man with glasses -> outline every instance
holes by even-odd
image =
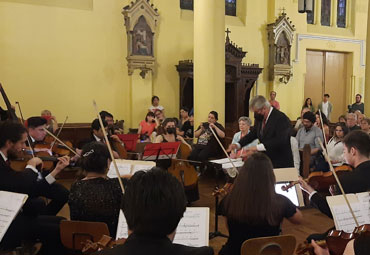
[[[347,119],[346,124],[350,132],[352,131],[361,129],[357,124],[357,115],[354,113],[348,113],[347,115]]]

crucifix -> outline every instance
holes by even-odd
[[[224,32],[227,33],[227,38],[229,38],[229,33],[231,33],[231,32],[228,27],[227,30]]]
[[[281,8],[278,10],[283,12],[281,13],[284,14],[286,9],[283,7],[284,8]]]

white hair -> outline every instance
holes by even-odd
[[[250,101],[249,106],[250,109],[254,109],[259,110],[263,108],[264,107],[269,107],[271,106],[267,99],[264,97],[260,95],[257,95]]]
[[[250,118],[245,116],[243,116],[239,118],[238,123],[241,121],[245,122],[247,125],[251,126],[252,122]]]

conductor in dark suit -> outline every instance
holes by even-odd
[[[343,141],[344,145],[343,154],[345,159],[348,164],[354,167],[353,171],[341,174],[338,177],[343,187],[345,193],[356,193],[365,192],[370,190],[370,136],[364,132],[359,130],[355,130],[346,135]],[[309,194],[311,204],[318,208],[323,213],[332,219],[332,215],[326,199],[319,194],[309,185],[305,181],[301,180],[300,181],[301,188]]]
[[[97,253],[95,254],[118,255],[145,255],[150,254],[157,255],[213,255],[213,249],[209,247],[191,247],[172,243],[174,238],[177,226],[185,211],[186,207],[186,198],[182,184],[172,175],[158,168],[153,168],[147,172],[141,171],[134,174],[126,185],[123,203],[124,214],[126,218],[129,231],[129,235],[124,244]],[[208,222],[203,223],[208,225]]]
[[[262,96],[255,96],[249,104],[250,110],[254,112],[255,122],[253,130],[247,135],[240,139],[239,143],[230,145],[229,150],[241,148],[255,140],[259,138],[260,144],[247,149],[251,152],[257,152],[255,151],[265,152],[267,156],[271,159],[274,168],[279,168],[294,167],[293,157],[291,147],[290,140],[291,124],[289,118],[283,113],[271,106],[269,102]]]

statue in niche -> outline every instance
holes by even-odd
[[[141,16],[138,21],[133,30],[133,40],[132,44],[133,48],[132,51],[132,55],[137,55],[152,56],[152,51],[153,37],[152,32],[145,19],[144,16]]]
[[[276,45],[276,50],[275,63],[278,64],[289,65],[290,63],[290,46],[286,37],[285,33],[281,33]]]

